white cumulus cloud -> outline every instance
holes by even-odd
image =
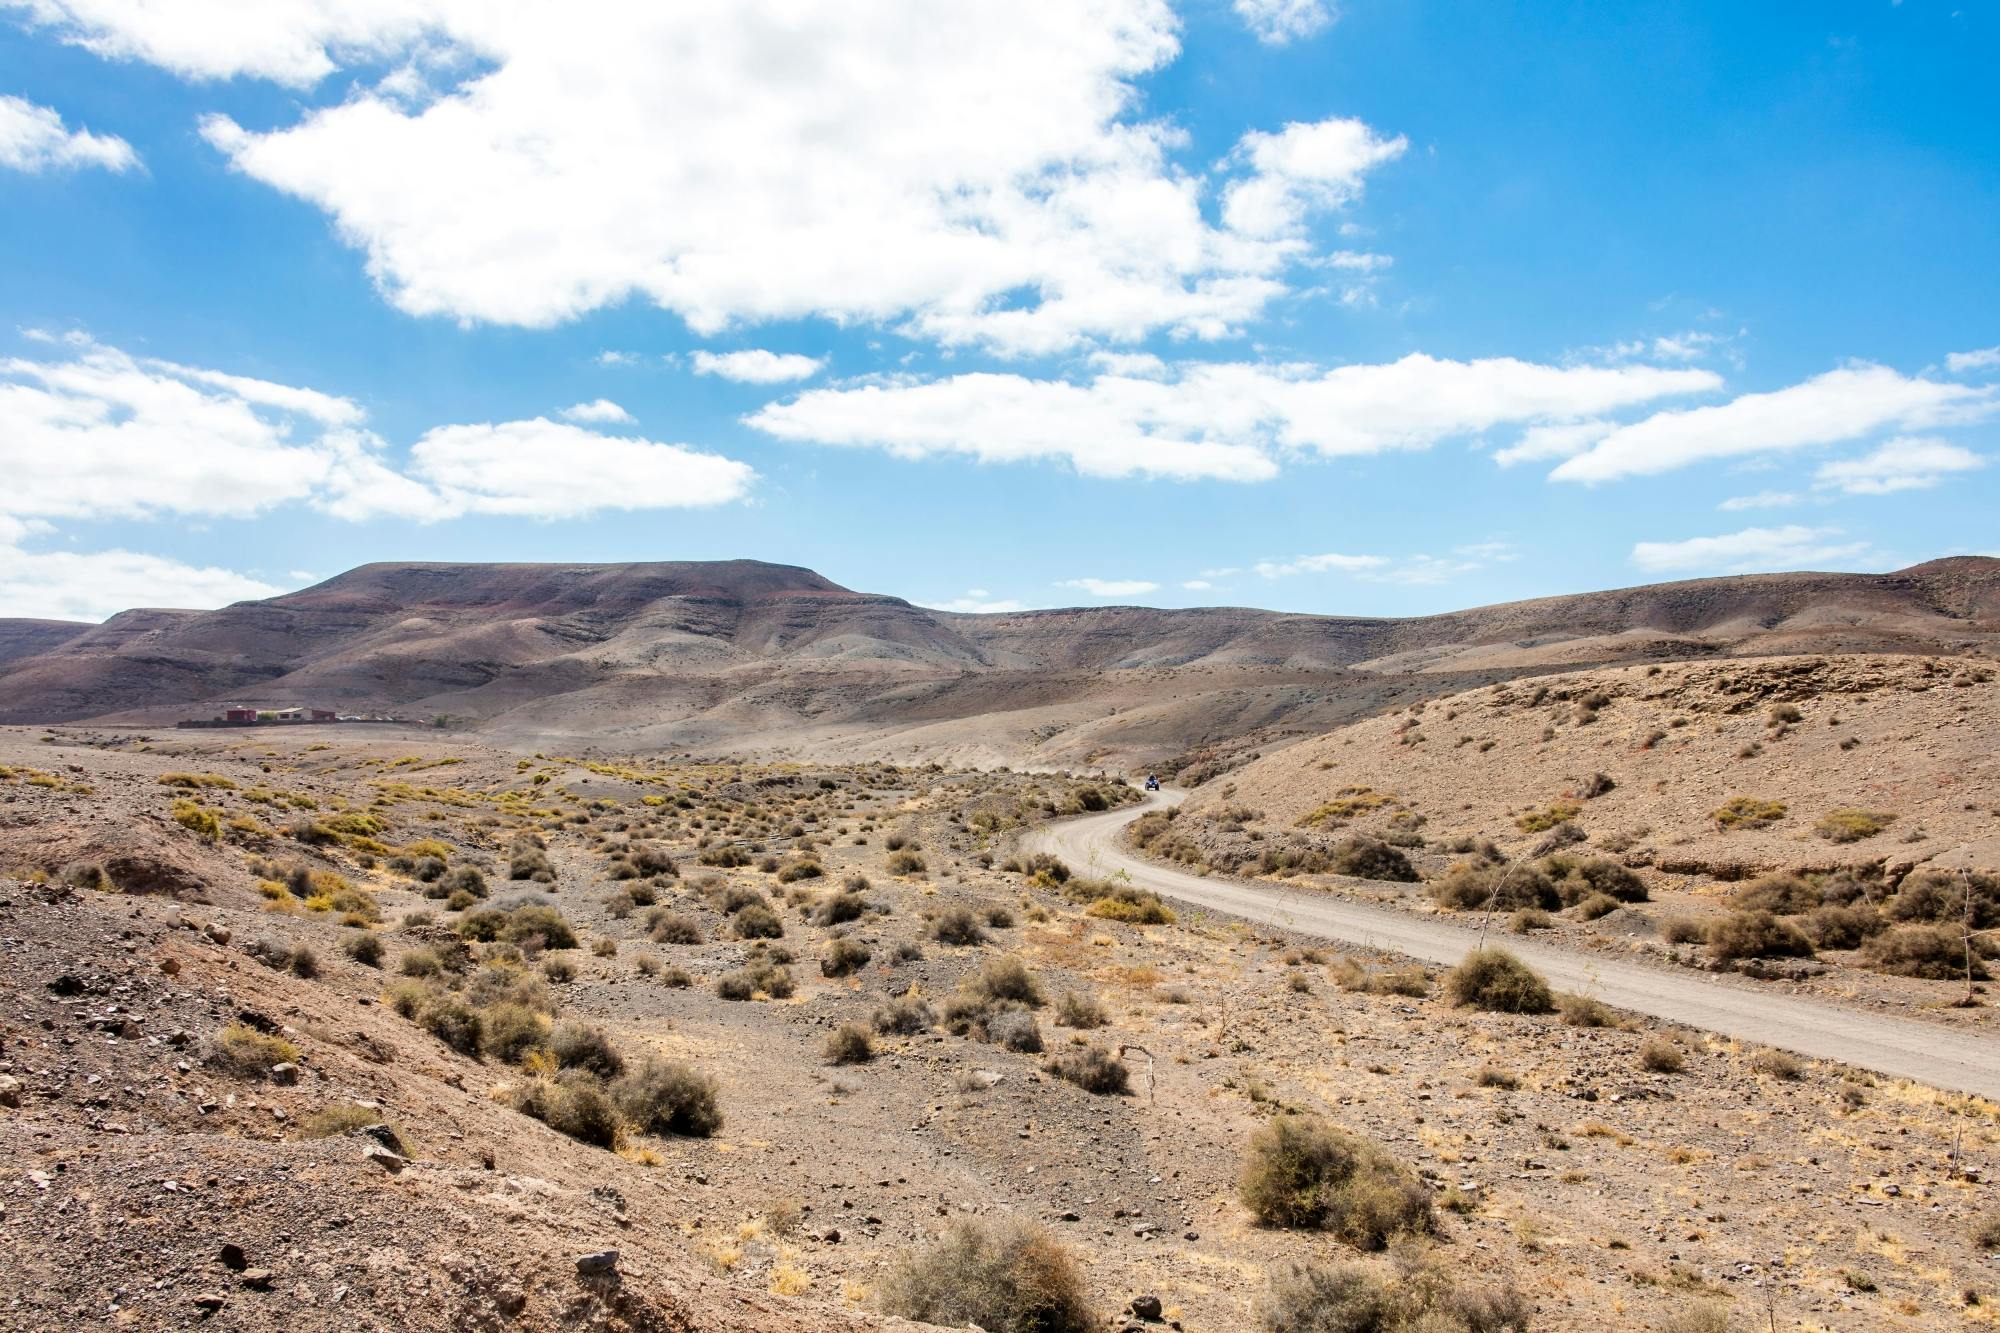
[[[59,112],[15,96],[0,96],[0,167],[31,173],[63,168],[96,167],[119,173],[140,165],[138,155],[122,137],[98,135],[85,130],[68,130]]]
[[[699,349],[691,354],[690,361],[696,374],[716,376],[744,383],[767,384],[799,380],[814,376],[824,365],[824,360],[793,353],[779,354],[761,348],[718,354]]]
[[[1296,233],[1312,211],[1341,207],[1359,194],[1365,175],[1374,168],[1401,155],[1408,145],[1404,137],[1384,138],[1360,120],[1335,118],[1313,123],[1292,123],[1275,133],[1249,132],[1239,143],[1235,156],[1251,168],[1250,175],[1229,185],[1223,197],[1223,218],[1230,228],[1248,236],[1271,237]],[[1377,256],[1356,256],[1344,262],[1351,267],[1373,268]]]
[[[561,414],[565,419],[576,422],[611,424],[629,424],[635,420],[630,413],[620,405],[608,399],[601,398],[588,402],[580,402],[562,410]]]
[[[1951,353],[1946,358],[1946,364],[1949,371],[1955,374],[2000,369],[2000,345],[1971,351]]]
[[[504,514],[546,519],[575,518],[600,511],[712,506],[744,497],[756,475],[746,464],[679,445],[605,436],[572,425],[540,419],[440,427],[427,432],[411,449],[410,472],[438,493],[442,516],[470,513]]]
[[[979,372],[936,380],[816,389],[748,415],[747,423],[781,439],[827,445],[880,448],[902,458],[958,455],[986,463],[1060,459],[1087,476],[1259,481],[1277,475],[1279,456],[1300,451],[1339,457],[1420,448],[1511,423],[1587,420],[1607,411],[1713,389],[1721,380],[1706,370],[1645,367],[1556,367],[1506,358],[1452,362],[1414,353],[1395,362],[1334,367],[1237,363],[1184,364],[1164,378],[1102,373],[1083,383]]]
[[[1814,475],[1817,485],[1857,495],[1877,495],[1934,487],[1950,474],[1976,470],[1985,466],[1986,459],[1968,449],[1939,439],[1927,437],[1898,437],[1885,442],[1863,457],[1824,463]]]
[[[1699,572],[1722,573],[1804,569],[1813,566],[1848,565],[1864,560],[1872,553],[1868,543],[1841,540],[1845,535],[1839,528],[1789,525],[1772,528],[1750,528],[1734,533],[1672,541],[1638,542],[1630,555],[1637,567],[1652,572]]]
[[[464,0],[179,0],[6,0],[51,32],[112,58],[144,60],[191,79],[260,78],[302,90],[344,79],[330,100],[267,129],[212,114],[202,132],[239,172],[322,209],[389,300],[408,313],[540,328],[638,297],[658,304],[706,335],[743,323],[814,316],[886,325],[928,338],[1032,354],[1163,331],[1209,339],[1238,331],[1288,288],[1286,269],[1310,250],[1291,230],[1305,210],[1351,198],[1360,164],[1392,143],[1347,120],[1257,136],[1211,172],[1190,171],[1174,159],[1188,138],[1175,124],[1143,117],[1142,83],[1179,57],[1179,21],[1167,0],[902,0],[815,6],[772,0],[689,6],[590,0],[564,6]],[[1297,35],[1325,18],[1324,4],[1252,4],[1260,32]],[[1255,231],[1213,225],[1204,206],[1244,175],[1249,189],[1230,208]]]
[[[474,512],[558,519],[603,510],[715,505],[745,495],[755,476],[748,465],[682,445],[616,437],[545,419],[439,427],[423,435],[400,465],[354,401],[316,390],[156,359],[142,360],[79,335],[54,340],[65,350],[54,359],[0,358],[0,467],[9,483],[0,489],[0,516],[14,520],[193,517],[247,518],[284,505],[305,505],[347,520],[394,517],[427,522]]]
[[[92,552],[30,552],[0,541],[0,616],[96,621],[133,607],[207,609],[237,601],[276,595],[284,589],[224,568],[192,565],[161,556],[116,549]]]

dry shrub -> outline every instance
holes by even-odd
[[[606,1079],[612,1078],[623,1072],[624,1062],[605,1030],[576,1020],[564,1020],[556,1026],[549,1040],[549,1047],[561,1068],[582,1070]]]
[[[1799,1081],[1805,1076],[1805,1064],[1789,1053],[1771,1048],[1766,1048],[1757,1052],[1750,1060],[1751,1068],[1757,1072],[1782,1081]]]
[[[831,941],[820,961],[819,967],[823,977],[834,978],[847,976],[865,967],[872,957],[872,950],[865,943],[846,937],[840,937]]]
[[[1873,937],[1863,946],[1861,960],[1868,968],[1893,975],[1936,980],[1964,979],[1967,968],[1967,947],[1963,930],[1943,925],[1911,924],[1896,926]],[[1971,952],[1971,970],[1974,981],[1988,978],[1983,962],[1992,947],[1990,941],[1975,939]]]
[[[967,997],[986,1004],[1009,1002],[1038,1008],[1046,1002],[1039,984],[1020,959],[1009,956],[989,961],[977,974],[961,981],[960,990]]]
[[[484,1010],[481,1037],[481,1050],[487,1057],[518,1064],[532,1051],[546,1045],[550,1030],[547,1019],[533,1008],[521,1003],[509,1001],[494,1005]]]
[[[1620,903],[1645,902],[1649,896],[1646,885],[1633,871],[1608,857],[1582,857],[1559,853],[1544,858],[1539,866],[1549,878],[1560,903],[1565,906],[1575,905],[1593,895],[1604,895]]]
[[[784,926],[776,913],[766,904],[759,902],[744,907],[734,915],[734,933],[741,940],[783,938]]]
[[[1442,878],[1430,886],[1432,897],[1441,906],[1458,910],[1482,910],[1490,904],[1497,910],[1511,910],[1518,907],[1552,910],[1563,905],[1562,899],[1550,878],[1537,867],[1524,864],[1509,866],[1483,860],[1455,862]]]
[[[1124,1094],[1129,1088],[1129,1069],[1115,1054],[1105,1047],[1092,1046],[1072,1047],[1052,1057],[1044,1063],[1044,1070],[1093,1094],[1104,1095]]]
[[[938,1242],[899,1261],[882,1282],[877,1300],[885,1313],[930,1324],[958,1327],[976,1326],[990,1333],[1093,1333],[1096,1324],[1081,1273],[1064,1248],[1043,1229],[1023,1221],[1008,1219],[989,1223],[970,1219],[957,1223]]]
[[[1763,828],[1786,816],[1787,806],[1782,802],[1747,796],[1735,796],[1710,813],[1711,817],[1722,831]]]
[[[1544,980],[1512,954],[1496,948],[1485,947],[1474,950],[1445,977],[1447,990],[1456,1005],[1490,1011],[1536,1014],[1549,1012],[1553,1007],[1552,995]]]
[[[212,1062],[239,1074],[264,1075],[274,1065],[297,1062],[300,1054],[297,1046],[282,1037],[261,1032],[247,1024],[237,1023],[224,1028],[217,1036],[211,1055]]]
[[[620,1129],[618,1111],[598,1077],[579,1071],[568,1071],[554,1078],[536,1078],[513,1089],[512,1102],[514,1109],[569,1137],[594,1146],[610,1148],[616,1145]]]
[[[717,1104],[717,1085],[713,1079],[684,1063],[649,1056],[634,1070],[627,1073],[612,1086],[612,1097],[620,1113],[639,1133],[708,1137],[720,1129],[724,1120]]]
[[[1812,957],[1815,951],[1811,942],[1798,926],[1767,911],[1735,912],[1709,924],[1706,936],[1708,947],[1714,957],[1724,960],[1775,957]]]
[[[1594,998],[1571,992],[1563,992],[1555,995],[1555,1004],[1563,1022],[1572,1027],[1585,1028],[1603,1028],[1616,1026],[1616,1019],[1609,1008]]]
[[[1758,911],[1783,915],[1796,915],[1809,912],[1821,905],[1822,897],[1819,887],[1811,881],[1791,872],[1773,872],[1751,881],[1731,896],[1730,905],[1740,911]]]
[[[1239,1182],[1239,1197],[1264,1225],[1327,1231],[1362,1249],[1381,1249],[1397,1233],[1429,1234],[1437,1228],[1427,1188],[1378,1144],[1312,1115],[1283,1115],[1267,1123],[1252,1138]]]
[[[923,1000],[914,996],[894,1000],[876,1011],[872,1019],[876,1031],[885,1035],[912,1035],[929,1029],[936,1020],[931,1007]]]
[[[1105,1026],[1110,1020],[1103,1003],[1096,996],[1088,996],[1074,992],[1067,992],[1057,1001],[1055,1022],[1060,1026],[1078,1029],[1093,1029]]]
[[[1378,1275],[1360,1263],[1296,1263],[1274,1278],[1257,1311],[1261,1333],[1526,1333],[1532,1308],[1507,1281],[1455,1281],[1440,1263],[1428,1262],[1399,1274],[1399,1281]]]
[[[1838,950],[1858,948],[1867,940],[1884,929],[1887,923],[1875,908],[1868,906],[1847,906],[1827,905],[1814,910],[1804,920],[1803,928],[1817,948]]]
[[[986,939],[985,930],[976,915],[969,908],[954,905],[941,912],[932,924],[931,933],[939,942],[954,946],[966,946],[977,945]]]
[[[1880,833],[1897,817],[1892,813],[1850,808],[1830,811],[1815,824],[1814,831],[1821,837],[1838,844],[1847,844],[1867,839]]]
[[[1343,841],[1333,849],[1327,863],[1328,872],[1335,874],[1381,881],[1402,882],[1416,882],[1421,878],[1401,851],[1376,838],[1357,837]]]
[[[874,1055],[872,1036],[866,1027],[858,1023],[849,1022],[843,1024],[827,1037],[824,1048],[825,1057],[829,1063],[837,1065],[864,1063],[872,1059]]]
[[[1673,1074],[1681,1072],[1685,1066],[1685,1055],[1677,1045],[1663,1039],[1653,1038],[1643,1044],[1639,1053],[1639,1062],[1642,1069],[1652,1073]]]
[[[648,917],[648,935],[654,942],[679,945],[698,945],[704,942],[701,928],[695,919],[685,914],[662,910]]]

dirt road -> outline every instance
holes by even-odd
[[[1542,973],[1554,988],[1584,993],[1622,1009],[1811,1057],[1848,1063],[1876,1073],[2000,1099],[2000,1041],[1916,1020],[1883,1016],[1759,988],[1757,983],[1715,979],[1592,955],[1509,936],[1500,943]],[[1140,805],[1044,826],[1023,837],[1025,850],[1050,852],[1081,872],[1104,877],[1122,871],[1135,882],[1175,901],[1286,929],[1447,965],[1456,964],[1477,941],[1477,928],[1276,885],[1201,877],[1136,858],[1119,842],[1120,829],[1150,809],[1178,803],[1183,793],[1162,791]]]

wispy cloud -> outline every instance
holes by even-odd
[[[1733,533],[1671,541],[1638,542],[1631,552],[1632,563],[1649,572],[1701,572],[1724,573],[1795,569],[1833,565],[1851,566],[1867,560],[1873,552],[1868,542],[1845,541],[1841,528],[1788,525],[1774,528],[1750,528]]]
[[[1718,510],[1730,512],[1791,507],[1800,503],[1803,497],[1794,492],[1766,490],[1753,494],[1726,498],[1717,505]]]
[[[968,589],[962,596],[942,600],[920,603],[933,609],[957,613],[986,614],[1017,612],[1027,609],[1023,602],[1013,599],[995,597],[988,590],[981,588]]]
[[[718,354],[702,350],[693,351],[689,359],[696,374],[716,376],[743,383],[768,384],[806,379],[819,372],[825,364],[823,360],[793,353],[781,354],[762,349],[751,349]]]
[[[1887,441],[1863,457],[1824,463],[1815,474],[1816,485],[1855,495],[1879,495],[1935,487],[1948,475],[1981,469],[1988,460],[1964,447],[1931,437],[1901,437]]]
[[[0,167],[30,173],[87,167],[123,172],[140,166],[139,156],[124,139],[111,135],[98,135],[85,130],[68,130],[59,112],[15,96],[0,96]]]
[[[1137,579],[1108,579],[1093,577],[1080,577],[1058,581],[1055,586],[1084,592],[1096,598],[1123,598],[1143,595],[1158,591],[1160,585],[1155,582]]]

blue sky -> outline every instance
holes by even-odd
[[[0,0],[0,462],[0,614],[97,618],[131,604],[201,606],[293,587],[370,560],[764,559],[808,565],[849,586],[962,608],[1137,602],[1402,615],[1575,590],[1766,568],[1874,569],[1994,549],[2000,366],[2000,15],[1962,1],[1759,6],[1449,5],[1409,0],[1117,0],[852,6],[577,4],[496,13],[472,0],[269,0],[251,12],[219,0]]]

